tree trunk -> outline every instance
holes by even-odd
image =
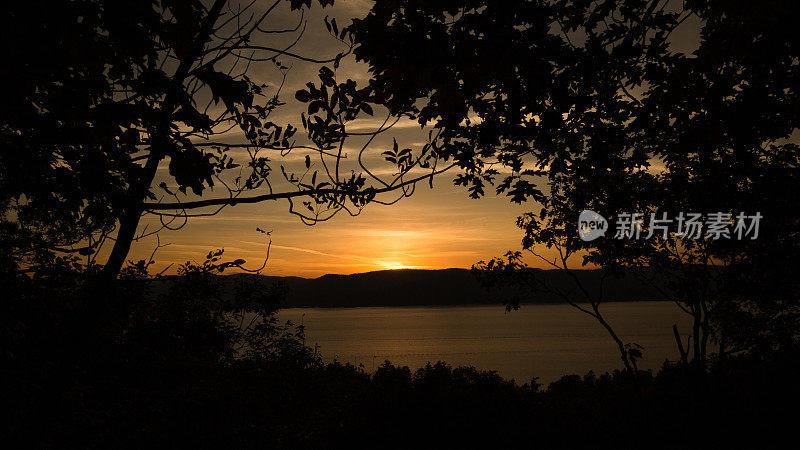
[[[707,312],[701,324],[702,339],[701,340],[701,354],[700,362],[702,367],[705,368],[707,360],[707,353],[709,334],[709,323]]]
[[[107,262],[103,269],[103,277],[110,279],[117,277],[125,262],[135,236],[143,211],[143,205],[156,174],[159,163],[165,156],[164,147],[160,146],[169,138],[171,119],[175,105],[174,91],[168,91],[161,111],[164,115],[162,120],[156,128],[153,138],[155,147],[151,147],[142,177],[138,184],[132,187],[132,193],[129,207],[125,210],[120,218],[120,229],[114,246]],[[195,60],[200,54],[227,0],[215,0],[198,33],[194,38],[194,48],[190,55],[181,60],[171,82],[176,85],[181,85]]]
[[[693,364],[699,364],[701,357],[701,321],[700,314],[699,305],[694,305],[692,309],[693,320],[692,331],[694,338],[692,342],[693,346]]]
[[[144,169],[144,173],[138,185],[134,187],[129,206],[120,218],[120,226],[115,243],[102,272],[103,278],[112,279],[117,277],[125,262],[135,236],[143,212],[142,207],[154,178],[161,158],[156,151],[152,149]]]
[[[620,353],[621,359],[627,371],[633,375],[635,380],[638,375],[635,370],[629,359],[627,350],[626,350],[623,342],[614,331],[612,327],[607,323],[599,312],[595,308],[596,314],[596,318],[600,323],[607,331],[618,347]]]
[[[680,354],[680,358],[683,365],[687,365],[688,361],[688,357],[683,345],[678,329],[677,324],[673,324],[673,331],[677,346]]]

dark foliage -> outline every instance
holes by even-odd
[[[787,432],[791,416],[782,412],[800,398],[796,380],[800,373],[796,350],[752,354],[716,362],[709,372],[693,370],[691,366],[666,364],[656,377],[641,371],[636,384],[627,372],[600,375],[566,376],[544,388],[534,379],[522,386],[490,372],[436,362],[415,371],[386,362],[372,375],[350,364],[324,363],[315,350],[305,347],[302,328],[277,322],[274,312],[284,292],[279,285],[272,290],[254,289],[247,277],[237,277],[238,294],[233,300],[220,294],[221,254],[212,252],[205,264],[181,266],[181,275],[163,282],[154,293],[142,265],[128,267],[114,284],[86,280],[68,266],[55,264],[39,270],[37,280],[19,280],[3,285],[15,294],[3,302],[2,327],[3,406],[7,414],[2,433],[10,446],[36,447],[133,448],[170,446],[204,448],[339,448],[357,446],[379,446],[387,448],[479,447],[504,448],[642,448],[698,447],[697,432],[719,445],[726,439],[740,439],[768,431],[772,436]]]
[[[800,290],[795,282],[799,257],[797,200],[789,193],[800,189],[799,146],[800,42],[793,28],[799,5],[794,1],[570,1],[566,0],[446,1],[378,0],[368,15],[350,27],[358,45],[353,52],[370,66],[374,86],[387,92],[387,105],[441,131],[443,157],[453,159],[460,170],[454,181],[476,199],[491,189],[517,203],[532,201],[531,209],[516,222],[523,231],[522,247],[531,260],[570,272],[577,265],[599,266],[612,278],[624,267],[646,267],[666,281],[660,287],[693,319],[691,357],[700,364],[708,362],[708,343],[717,340],[723,352],[796,343],[800,326]],[[662,238],[581,240],[576,231],[577,216],[584,209],[594,210],[615,221],[623,212],[675,217],[680,213],[760,213],[764,218],[757,240],[694,240],[673,234]],[[580,301],[591,304],[586,311],[608,329],[626,360],[625,343],[615,336],[598,309],[603,297],[602,289],[581,289]],[[527,267],[522,252],[510,252],[506,258],[477,266],[487,271],[513,272]],[[690,35],[688,52],[675,36]],[[386,47],[383,42],[403,42],[409,44]]]

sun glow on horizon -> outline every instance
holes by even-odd
[[[403,264],[396,261],[389,261],[385,262],[381,262],[380,265],[389,270],[395,270],[406,269],[411,268],[408,266]]]

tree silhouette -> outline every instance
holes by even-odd
[[[646,266],[643,274],[664,289],[693,319],[692,358],[705,366],[709,338],[745,340],[734,349],[753,348],[753,335],[770,336],[768,347],[782,342],[796,342],[798,299],[797,284],[791,281],[797,269],[797,210],[788,193],[797,189],[798,159],[798,38],[791,32],[796,3],[778,0],[765,3],[732,2],[602,1],[557,1],[377,2],[367,17],[354,23],[355,54],[369,64],[377,85],[392,93],[387,102],[395,111],[408,113],[442,131],[444,155],[453,156],[460,169],[454,183],[468,187],[470,197],[481,197],[489,185],[514,202],[535,201],[536,207],[518,220],[525,233],[523,248],[538,253],[542,247],[557,247],[583,264],[593,264],[609,271]],[[615,222],[624,212],[676,216],[681,212],[707,214],[761,213],[764,219],[758,240],[690,240],[671,233],[665,238],[580,240],[576,230],[578,212],[585,209],[596,211]],[[745,339],[735,324],[744,321],[762,328]],[[688,33],[695,50],[685,54],[675,36]],[[387,40],[411,44],[387,49],[378,44]]]
[[[226,206],[288,198],[291,212],[308,224],[327,219],[342,210],[355,215],[369,202],[390,203],[411,194],[416,183],[442,171],[434,144],[395,160],[396,173],[388,179],[378,177],[364,164],[373,137],[390,129],[399,118],[389,115],[375,131],[349,132],[346,125],[356,118],[372,116],[382,95],[370,86],[358,87],[353,80],[338,81],[335,70],[352,48],[352,37],[332,20],[324,19],[331,38],[341,50],[322,59],[293,52],[305,31],[311,0],[279,0],[267,3],[218,0],[213,2],[157,0],[133,1],[84,0],[54,5],[39,0],[10,6],[7,51],[9,58],[0,80],[12,91],[2,108],[2,206],[4,238],[28,268],[42,251],[85,255],[92,265],[104,244],[112,247],[104,268],[105,277],[116,277],[123,265],[133,242],[166,228],[177,229],[191,216],[215,214]],[[319,80],[296,94],[296,99],[309,105],[301,119],[306,138],[297,134],[299,126],[277,124],[269,118],[283,103],[280,96],[292,61],[332,65],[319,68]],[[247,76],[257,64],[274,73],[275,83],[267,85]],[[343,145],[351,135],[367,141],[358,154],[348,157]],[[161,228],[137,231],[142,216],[158,216]],[[287,162],[296,154],[305,155],[305,167],[296,173]],[[168,165],[169,178],[155,186],[161,163]],[[296,21],[287,27],[275,14],[292,12]],[[232,149],[248,152],[244,160],[234,160]],[[330,0],[318,0],[321,7],[334,3]]]

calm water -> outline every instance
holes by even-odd
[[[362,364],[369,372],[387,358],[395,364],[417,368],[429,361],[443,360],[454,365],[472,365],[478,368],[497,370],[499,374],[522,383],[535,376],[546,382],[552,381],[565,374],[610,371],[621,366],[616,347],[604,329],[590,317],[566,305],[523,305],[519,311],[507,313],[499,306],[434,307],[306,308],[282,310],[279,317],[306,325],[308,345],[318,344],[325,359]],[[676,359],[677,352],[671,326],[677,322],[682,332],[686,332],[690,323],[689,318],[670,302],[604,303],[602,311],[624,342],[635,342],[645,347],[643,360],[638,366],[645,369],[657,369],[666,358]]]

